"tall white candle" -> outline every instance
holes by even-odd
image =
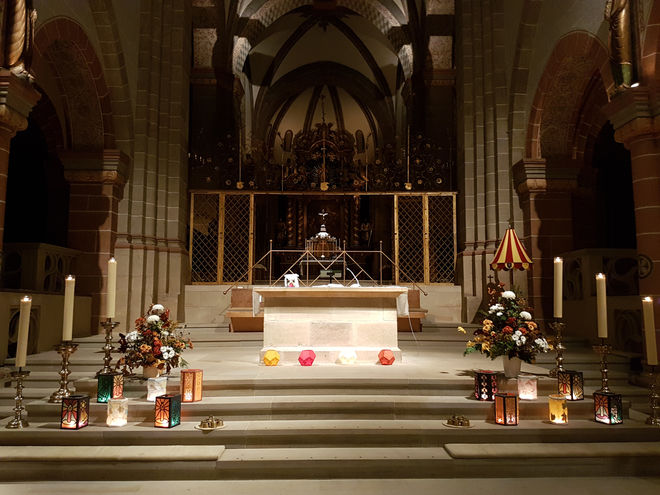
[[[65,280],[64,304],[62,341],[71,341],[72,339],[73,316],[74,312],[75,277],[72,275],[68,275]]]
[[[653,309],[653,299],[650,297],[646,297],[642,299],[644,328],[646,349],[647,365],[654,366],[658,365],[657,346],[656,342],[654,314]]]
[[[32,300],[29,296],[24,296],[20,302],[20,312],[18,330],[18,335],[16,355],[15,366],[19,368],[25,367],[26,363],[27,350],[30,315]]]
[[[554,318],[562,318],[563,314],[563,259],[560,257],[556,257],[554,260]]]
[[[107,318],[111,319],[115,317],[116,299],[116,287],[117,265],[116,261],[114,257],[111,257],[108,261],[107,289],[106,308],[106,314]]]
[[[597,309],[598,335],[599,338],[607,338],[607,315],[606,292],[606,276],[602,273],[598,273],[596,276]]]

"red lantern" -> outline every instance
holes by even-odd
[[[303,350],[300,354],[298,359],[299,363],[303,366],[312,366],[313,363],[316,357],[315,351],[311,350]]]
[[[181,371],[180,381],[182,402],[196,402],[202,400],[203,371],[200,369],[185,369]]]
[[[381,365],[391,365],[394,363],[395,359],[394,353],[390,350],[388,349],[384,349],[379,352],[378,357]]]
[[[180,424],[181,418],[181,397],[180,393],[175,395],[164,395],[156,397],[155,404],[155,419],[154,426],[162,428],[171,428]]]
[[[62,399],[61,416],[61,429],[79,429],[88,425],[89,417],[89,405],[90,399],[88,395],[72,395]]]
[[[475,377],[474,381],[475,385],[475,399],[482,401],[493,401],[495,394],[498,390],[497,373],[489,370],[479,370],[475,372]]]

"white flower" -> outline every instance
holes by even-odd
[[[137,340],[138,336],[138,332],[136,331],[132,331],[126,335],[126,338],[127,342],[134,342]]]
[[[520,317],[526,320],[531,320],[532,316],[529,312],[525,311],[521,311],[520,313]]]
[[[161,337],[167,337],[169,334],[170,333],[166,330],[162,330],[161,333]]]
[[[521,340],[516,340],[516,345],[518,346],[522,346],[524,342]]]
[[[498,317],[503,315],[504,314],[500,311],[496,313],[496,317],[497,315]]]
[[[175,353],[173,348],[169,346],[161,346],[161,351],[163,359],[169,359],[173,357],[174,357]]]
[[[523,345],[526,341],[526,337],[525,336],[521,336],[520,339],[520,341]]]
[[[158,315],[154,314],[150,315],[149,315],[146,320],[147,324],[154,324],[160,321],[160,317]]]
[[[505,308],[500,304],[497,304],[490,306],[489,311],[491,314],[498,311],[502,310]],[[500,316],[499,314],[498,316]]]
[[[502,293],[502,297],[506,299],[515,299],[516,297],[515,293],[512,291],[505,291]]]
[[[163,305],[159,304],[154,304],[151,309],[151,313],[154,315],[160,315],[165,312],[165,309]]]
[[[522,335],[520,331],[516,331],[513,335],[512,333],[512,339],[517,342],[518,341],[519,341]]]

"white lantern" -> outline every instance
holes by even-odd
[[[299,275],[297,274],[285,274],[284,277],[285,287],[299,287]]]
[[[341,364],[355,364],[357,360],[357,355],[355,351],[351,349],[347,349],[341,351],[338,358],[338,362]]]
[[[107,405],[107,418],[106,425],[112,427],[119,427],[127,425],[128,413],[128,398],[116,398],[118,399],[109,398]]]
[[[521,400],[537,400],[537,389],[538,377],[533,375],[518,375],[517,377],[518,395]]]
[[[157,377],[153,378],[149,378],[147,381],[147,401],[155,402],[156,397],[162,395],[166,395],[167,391],[167,377]]]

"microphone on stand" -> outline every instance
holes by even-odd
[[[346,267],[346,270],[350,272],[354,279],[355,279],[356,283],[351,285],[351,287],[360,287],[360,285],[359,281],[356,276],[350,268]]]

